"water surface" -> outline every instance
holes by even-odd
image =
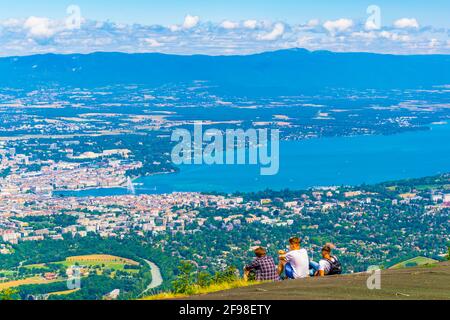
[[[182,165],[178,174],[158,175],[138,179],[137,193],[166,193],[175,191],[228,192],[242,191],[247,192],[268,189],[279,190],[287,188],[294,189],[303,189],[318,186],[367,184],[400,179],[422,177],[446,172],[450,172],[450,125],[434,125],[431,130],[412,132],[386,136],[365,136],[324,138],[280,143],[280,169],[278,174],[273,176],[260,176],[260,167],[252,165]],[[91,190],[74,193],[78,195],[93,195],[126,194],[127,189],[113,189]]]

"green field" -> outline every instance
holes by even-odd
[[[125,269],[125,266],[139,266],[138,262],[120,257],[109,255],[102,255],[98,254],[96,255],[75,256],[66,258],[66,260],[60,262],[56,262],[56,264],[61,264],[67,267],[76,265],[90,268],[95,267],[100,267],[103,269],[108,269],[118,271],[126,271],[133,272],[138,270],[136,269]]]
[[[30,269],[51,269],[47,266],[52,265],[62,265],[67,268],[75,265],[89,268],[98,267],[105,269],[125,271],[134,272],[138,270],[132,269],[125,269],[125,266],[139,266],[138,262],[132,260],[110,255],[104,255],[96,254],[98,255],[93,255],[77,256],[69,257],[62,261],[53,262],[36,264],[28,265],[23,266],[23,268]]]
[[[6,277],[14,275],[15,272],[11,270],[0,270],[0,274],[6,276]]]
[[[43,263],[41,264],[37,264],[27,265],[23,266],[23,268],[28,269],[49,269],[47,265]]]
[[[392,266],[388,269],[399,269],[403,268],[420,266],[433,265],[437,264],[439,261],[432,259],[424,257],[417,257],[399,263]]]

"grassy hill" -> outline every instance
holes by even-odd
[[[368,290],[367,285],[368,274],[357,274],[285,281],[245,287],[203,295],[192,296],[187,299],[196,300],[315,300],[358,300],[362,299],[377,300],[386,299],[390,300],[427,299],[443,299],[450,300],[450,262],[444,262],[431,267],[419,267],[383,270],[381,274],[381,290]]]
[[[397,269],[409,267],[423,266],[432,265],[439,263],[439,261],[425,257],[416,257],[411,259],[401,262],[390,267],[389,269]]]

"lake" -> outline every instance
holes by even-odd
[[[367,184],[400,179],[422,177],[446,172],[450,172],[450,125],[433,125],[429,131],[419,131],[387,136],[365,136],[324,138],[299,141],[280,142],[280,169],[278,174],[273,176],[261,176],[259,166],[247,165],[182,165],[178,174],[158,175],[136,179],[136,190],[138,194],[147,193],[167,193],[176,191],[185,192],[191,191],[206,192],[216,191],[229,193],[237,191],[248,192],[268,189],[279,190],[287,188],[294,189],[304,189],[317,186],[352,185]],[[79,192],[64,192],[63,195],[94,196],[127,194],[127,189],[109,189],[88,190]]]

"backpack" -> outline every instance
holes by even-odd
[[[340,262],[335,255],[334,257],[333,255],[334,261],[328,258],[327,260],[330,265],[330,270],[328,274],[329,275],[337,275],[342,274],[342,266]]]

